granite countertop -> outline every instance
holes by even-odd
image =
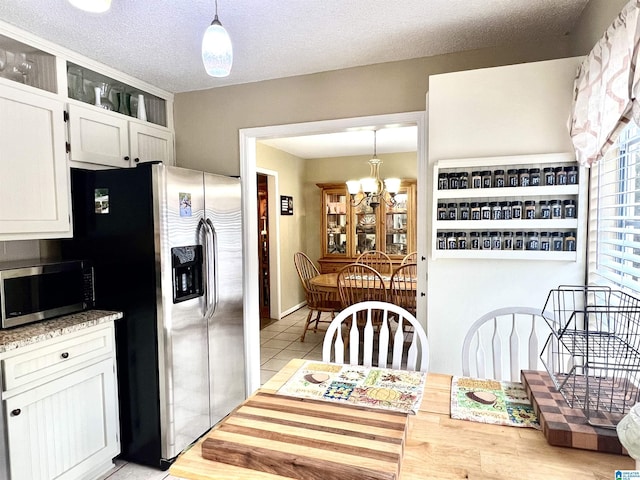
[[[0,353],[12,350],[63,335],[81,330],[86,328],[122,318],[122,312],[99,310],[89,310],[67,315],[53,319],[30,324],[5,330],[0,330]]]

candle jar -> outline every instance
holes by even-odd
[[[555,176],[554,169],[551,167],[546,167],[543,169],[544,183],[544,184],[548,186],[552,186],[555,185]]]
[[[526,201],[525,202],[525,214],[524,218],[529,219],[535,219],[536,217],[536,202],[533,200],[528,200]]]
[[[550,234],[550,238],[551,250],[554,251],[563,251],[564,249],[564,240],[563,236],[561,232],[553,232]]]
[[[447,232],[446,243],[448,251],[449,250],[453,250],[457,249],[457,237],[456,232]]]
[[[470,245],[470,249],[475,250],[479,250],[480,248],[480,232],[475,231],[471,231],[473,232],[470,232],[470,239],[469,243]]]
[[[526,246],[526,250],[537,251],[539,248],[539,234],[536,232],[528,232],[527,235]]]
[[[472,188],[481,188],[482,186],[482,176],[480,171],[473,171],[471,180]]]
[[[506,182],[508,187],[516,187],[519,185],[519,181],[518,170],[516,169],[508,169],[507,172],[507,180]]]
[[[449,176],[449,189],[451,190],[455,190],[459,188],[459,178],[458,173],[450,173]]]
[[[458,211],[458,207],[457,203],[452,202],[447,204],[447,216],[448,220],[457,220]]]
[[[563,237],[564,235],[564,250],[567,251],[576,251],[576,239],[575,232],[571,231],[567,231],[569,232],[564,232]]]
[[[470,210],[469,203],[467,202],[460,202],[458,211],[460,220],[470,220]]]
[[[502,218],[502,211],[501,207],[498,202],[493,201],[495,202],[489,202],[489,205],[491,209],[491,219],[494,220],[501,220]]]
[[[469,176],[468,172],[462,172],[458,174],[458,188],[461,189],[467,189],[469,184]]]
[[[471,220],[481,220],[481,210],[480,203],[478,202],[471,202],[470,206]]]
[[[495,232],[490,232],[491,242],[491,249],[494,250],[502,250],[502,237],[500,232],[494,231]]]
[[[491,188],[492,186],[492,172],[488,170],[486,170],[481,172],[482,182],[482,188]]]
[[[545,200],[541,200],[539,201],[540,211],[540,218],[543,219],[551,219],[551,210],[550,206],[549,201]]]
[[[438,203],[437,206],[437,216],[438,220],[447,220],[448,218],[447,207],[446,203]]]
[[[512,250],[513,248],[513,233],[511,232],[504,232],[502,233],[503,239],[502,246],[504,250]]]
[[[492,244],[491,240],[490,233],[486,231],[482,231],[484,232],[481,232],[481,249],[484,250],[490,250]]]
[[[481,215],[481,219],[484,220],[490,220],[491,218],[491,208],[488,203],[489,202],[481,202],[480,205]]]
[[[564,211],[564,218],[570,219],[572,218],[576,218],[576,210],[575,201],[573,200],[568,199],[563,201]]]
[[[525,242],[524,232],[520,231],[515,232],[515,233],[513,245],[514,250],[524,250]]]
[[[523,210],[522,209],[522,201],[512,201],[511,207],[512,211],[512,218],[517,220],[522,219]]]
[[[438,174],[438,189],[440,190],[444,190],[448,189],[449,184],[448,175],[449,174],[445,173],[442,172]]]
[[[550,251],[550,237],[549,232],[541,232],[540,235],[540,250],[543,251]]]
[[[466,232],[458,232],[457,235],[457,249],[462,250],[466,250],[467,248],[467,236]]]
[[[438,232],[437,235],[437,249],[441,250],[445,250],[447,246],[446,236],[446,232]]]
[[[532,168],[529,170],[530,182],[530,186],[540,186],[540,169],[538,168]]]

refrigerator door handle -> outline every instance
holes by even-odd
[[[214,286],[214,293],[212,305],[211,314],[215,312],[219,302],[218,271],[218,240],[216,231],[214,226],[211,220],[207,218],[204,222],[208,225],[211,236],[212,252],[213,263],[212,274],[209,278],[209,282]]]
[[[206,281],[205,286],[205,297],[204,314],[205,318],[208,316],[212,307],[212,295],[211,290],[213,286],[211,283],[210,265],[211,261],[210,256],[210,243],[208,230],[208,226],[204,219],[200,219],[198,225],[198,236],[200,236],[200,230],[204,233],[203,237],[204,257],[204,268]]]

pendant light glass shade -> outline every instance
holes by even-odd
[[[109,10],[111,4],[111,0],[69,0],[69,3],[75,7],[89,12],[96,13],[103,13]]]
[[[233,59],[233,53],[231,41],[227,32],[219,21],[216,13],[213,21],[205,32],[202,43],[202,58],[204,66],[208,75],[215,77],[225,77],[229,75],[231,70]]]

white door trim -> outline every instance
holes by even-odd
[[[426,111],[411,112],[341,119],[241,129],[239,130],[240,174],[242,181],[242,209],[244,222],[243,237],[244,283],[244,316],[246,379],[246,387],[248,396],[260,387],[260,346],[258,292],[258,258],[256,246],[258,235],[256,222],[257,210],[255,199],[256,195],[256,141],[266,139],[337,132],[355,128],[401,124],[406,125],[417,125],[418,137],[417,147],[418,167],[418,245],[422,245],[427,236],[426,227],[426,216],[427,208],[425,196],[427,160],[426,137]],[[418,299],[424,298],[420,293],[426,293],[426,261],[419,261]],[[418,319],[426,328],[426,308],[418,307]],[[419,257],[426,256],[426,249],[419,252]]]

